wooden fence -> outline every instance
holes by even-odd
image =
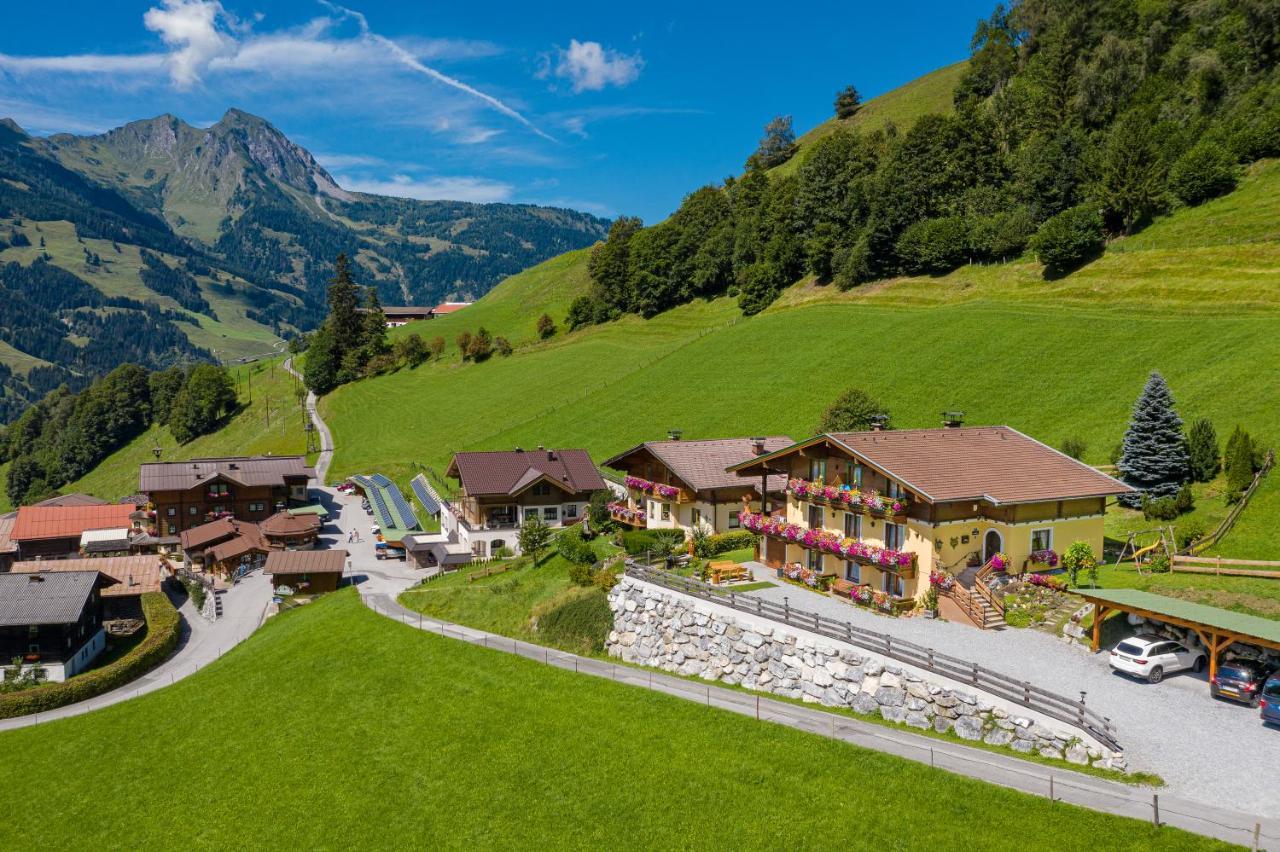
[[[1265,475],[1269,472],[1275,461],[1275,450],[1269,450],[1260,469],[1255,475],[1247,489],[1242,493],[1241,498],[1231,509],[1229,513],[1215,529],[1207,535],[1193,542],[1179,551],[1177,555],[1194,556],[1217,544],[1230,530],[1247,505]]]
[[[729,590],[715,590],[703,583],[628,561],[627,576],[723,606],[776,621],[861,648],[969,685],[978,690],[1018,704],[1083,730],[1112,749],[1120,749],[1114,724],[1109,719],[1088,708],[1083,700],[1074,700],[984,667],[917,644],[784,604],[780,605],[753,595],[739,595]]]
[[[1280,579],[1280,561],[1271,561],[1230,559],[1219,557],[1199,557],[1179,554],[1172,561],[1171,572],[1271,579]]]

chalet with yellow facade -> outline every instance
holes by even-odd
[[[833,575],[905,606],[929,589],[931,570],[962,576],[967,569],[993,565],[1013,573],[1057,563],[1057,554],[1076,541],[1086,541],[1097,555],[1102,553],[1106,501],[1131,490],[1123,483],[1007,426],[952,428],[823,434],[734,464],[728,470],[745,478],[783,476],[787,479],[785,501],[741,517],[742,524],[763,536],[761,559],[772,567],[800,566],[817,575]]]
[[[698,526],[712,534],[740,530],[742,512],[759,512],[760,488],[764,487],[780,499],[786,484],[786,477],[773,474],[765,483],[741,477],[726,469],[742,459],[771,453],[793,445],[793,440],[786,436],[705,440],[682,440],[673,436],[672,440],[644,442],[605,461],[603,465],[623,472],[627,496],[614,501],[609,507],[614,520],[633,527],[651,529],[682,529],[689,537]]]

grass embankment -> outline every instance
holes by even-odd
[[[160,460],[180,460],[189,458],[252,454],[302,454],[306,448],[304,411],[295,393],[296,382],[282,367],[279,358],[231,368],[231,373],[237,385],[241,409],[219,430],[179,446],[166,426],[154,426],[108,458],[83,478],[60,489],[64,493],[82,491],[111,500],[137,492],[140,463],[155,461],[154,447],[161,448]]]
[[[1132,588],[1261,617],[1280,620],[1280,580],[1260,578],[1234,577],[1184,573],[1139,574],[1130,562],[1122,565],[1103,566],[1099,572],[1099,585],[1105,588]],[[1088,581],[1083,576],[1080,583],[1087,587]]]
[[[1008,791],[830,740],[416,631],[368,611],[346,590],[270,621],[258,634],[203,671],[168,688],[88,715],[0,735],[0,783],[9,789],[40,789],[43,818],[0,822],[0,844],[7,848],[82,848],[92,846],[168,847],[180,842],[203,848],[335,847],[402,848],[407,842],[438,847],[531,847],[605,848],[642,843],[653,848],[793,848],[800,837],[809,845],[941,847],[968,836],[993,849],[1224,848],[1206,839]],[[195,748],[174,748],[173,737],[156,736],[178,719],[209,717],[257,720]],[[830,806],[804,807],[788,790],[839,790]],[[902,802],[929,802],[929,819],[904,816]],[[234,790],[207,820],[209,790]],[[750,803],[726,819],[725,802]],[[112,807],[101,807],[103,789],[112,789]]]

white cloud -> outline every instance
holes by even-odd
[[[621,87],[626,86],[637,79],[644,65],[641,54],[626,55],[593,41],[581,42],[572,38],[568,49],[561,49],[554,71],[556,76],[569,79],[576,94],[585,91],[599,91],[610,85]]]
[[[365,155],[354,155],[327,153],[313,153],[314,158],[327,170],[331,171],[357,167],[369,167],[386,165],[385,161],[378,157]]]
[[[388,88],[393,82],[390,74],[396,70],[427,78],[513,120],[545,139],[555,141],[518,110],[495,96],[423,62],[432,58],[472,58],[493,55],[500,50],[488,42],[440,39],[411,39],[399,42],[375,33],[362,13],[320,0],[332,12],[297,28],[259,34],[230,14],[218,0],[162,0],[162,5],[153,7],[142,16],[145,27],[158,35],[169,51],[119,55],[89,54],[41,57],[0,55],[0,70],[28,74],[75,73],[147,79],[165,70],[173,87],[184,91],[217,74],[265,74],[273,79],[322,77],[336,85],[358,80],[363,87]],[[359,32],[344,37],[336,32],[345,22],[354,22]],[[498,132],[493,131],[482,138],[471,133],[472,141],[482,141]]]
[[[177,88],[186,89],[199,82],[204,71],[213,60],[234,55],[238,48],[237,41],[226,29],[236,23],[216,0],[164,0],[164,7],[153,7],[144,14],[143,20],[146,28],[158,34],[163,42],[171,49],[167,59],[171,79]]]
[[[424,200],[450,200],[483,203],[506,201],[510,199],[515,187],[506,183],[479,177],[461,176],[445,176],[417,179],[404,174],[397,174],[387,178],[357,178],[347,177],[335,178],[343,188],[351,191]]]

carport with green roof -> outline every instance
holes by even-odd
[[[1218,655],[1232,644],[1238,642],[1280,651],[1280,622],[1264,618],[1134,589],[1075,589],[1074,593],[1095,605],[1092,638],[1093,651],[1100,650],[1102,623],[1108,615],[1117,612],[1137,615],[1147,619],[1191,629],[1198,635],[1208,651],[1210,681],[1217,675]]]

